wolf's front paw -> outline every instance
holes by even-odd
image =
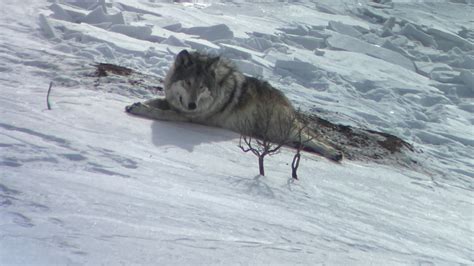
[[[334,161],[337,162],[341,161],[343,158],[344,157],[342,152],[339,151],[335,153],[330,155],[329,158]]]
[[[137,110],[141,108],[142,104],[141,102],[137,102],[133,104],[125,107],[125,111],[129,113],[134,113],[134,110]]]

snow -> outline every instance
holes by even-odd
[[[359,37],[362,33],[360,32],[355,28],[349,25],[346,25],[342,23],[335,21],[330,21],[328,24],[328,28],[342,34],[348,35],[354,37]]]
[[[474,5],[451,2],[427,3],[399,1],[377,5],[363,1],[321,1],[318,5],[305,0],[294,3],[239,1],[191,1],[181,4],[168,1],[124,0],[26,1],[2,0],[0,23],[0,255],[0,265],[129,264],[154,265],[238,264],[265,265],[325,264],[338,265],[474,264],[474,216],[473,207],[474,147],[473,22]],[[298,181],[291,180],[289,167],[294,151],[286,148],[278,155],[266,159],[266,177],[257,176],[257,159],[238,149],[238,133],[191,124],[152,121],[127,115],[123,107],[134,102],[156,97],[156,93],[138,85],[141,76],[135,80],[93,76],[95,63],[102,62],[129,67],[157,80],[163,78],[175,54],[184,47],[231,57],[243,72],[264,78],[286,93],[297,107],[314,112],[330,121],[394,134],[413,144],[418,152],[411,155],[419,167],[408,168],[399,165],[345,160],[338,165],[312,154],[303,154]],[[46,93],[51,80],[53,84],[51,96],[52,110],[46,110]]]
[[[103,7],[99,6],[91,12],[85,16],[81,22],[84,22],[90,24],[97,24],[107,22],[112,24],[113,25],[117,25],[124,24],[125,22],[124,18],[122,14],[123,13],[118,13],[115,15],[108,15],[104,13]]]
[[[216,25],[204,27],[200,27],[182,28],[181,31],[192,35],[196,35],[206,40],[213,41],[224,39],[232,39],[233,37],[233,33],[226,24],[218,24]]]
[[[412,62],[408,59],[398,53],[376,46],[349,36],[337,34],[333,34],[332,36],[327,39],[327,44],[332,48],[366,54],[383,60],[403,67],[413,71],[415,69]]]

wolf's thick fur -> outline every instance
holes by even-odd
[[[152,99],[143,103],[137,103],[126,107],[126,111],[133,114],[157,120],[190,122],[229,129],[236,132],[260,138],[265,137],[277,143],[287,140],[288,144],[300,142],[301,123],[296,117],[296,112],[288,99],[278,90],[273,87],[267,82],[251,77],[247,77],[240,72],[228,61],[220,57],[213,57],[195,52],[190,54],[184,49],[178,54],[165,79],[165,98]],[[305,133],[301,140],[306,148],[335,161],[342,160],[342,153],[322,142]],[[261,126],[266,123],[266,127]]]

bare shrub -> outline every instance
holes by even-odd
[[[308,127],[309,122],[301,116],[299,114],[298,119],[300,122],[300,126],[297,130],[296,139],[293,143],[294,143],[296,150],[296,152],[293,158],[291,166],[292,170],[292,178],[294,179],[298,179],[297,172],[299,165],[301,157],[301,151],[304,148],[305,144],[313,140],[314,138],[315,137],[310,134]],[[311,137],[306,137],[309,136]]]
[[[292,141],[295,128],[296,116],[285,111],[274,107],[276,106],[260,105],[251,120],[247,118],[240,127],[241,127],[241,134],[239,142],[239,148],[245,152],[251,152],[258,157],[259,169],[259,174],[263,176],[265,175],[264,162],[265,157],[277,154],[282,146],[290,144]]]

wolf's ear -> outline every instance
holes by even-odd
[[[208,71],[214,69],[217,64],[220,60],[220,57],[218,56],[216,57],[210,58],[206,63],[206,68]]]
[[[175,62],[175,66],[177,67],[181,66],[186,67],[190,66],[193,62],[191,56],[187,50],[182,50],[177,56]]]

